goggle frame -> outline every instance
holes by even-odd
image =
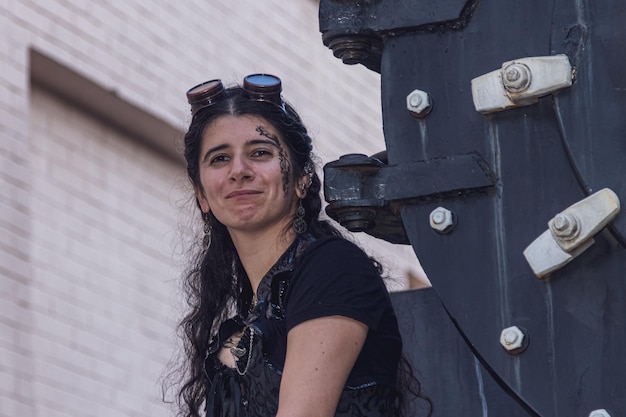
[[[243,90],[246,97],[251,100],[262,102],[269,102],[278,106],[285,112],[285,104],[282,98],[282,82],[280,78],[274,75],[265,73],[256,73],[245,76],[243,82]],[[225,94],[226,89],[223,83],[220,79],[214,79],[199,84],[189,89],[186,93],[187,100],[191,107],[192,117],[196,115],[199,110],[213,105],[223,99]]]

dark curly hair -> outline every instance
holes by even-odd
[[[211,244],[205,249],[199,245],[184,279],[184,290],[189,311],[179,325],[187,362],[182,365],[180,371],[184,380],[178,392],[179,414],[186,417],[198,417],[205,395],[204,361],[210,338],[232,310],[247,310],[253,292],[247,279],[239,279],[245,276],[235,248],[225,226],[210,212],[207,217],[211,232]],[[272,103],[250,100],[240,87],[227,88],[223,98],[209,107],[201,109],[194,115],[184,139],[184,154],[187,164],[187,174],[194,187],[200,188],[199,171],[200,150],[204,131],[220,117],[228,115],[236,116],[251,115],[257,116],[269,122],[280,134],[289,151],[292,182],[304,175],[305,164],[315,167],[312,158],[312,141],[300,118],[292,107],[285,102],[284,109]],[[310,185],[302,204],[305,210],[305,220],[308,232],[317,237],[324,235],[340,235],[339,231],[330,223],[319,218],[322,206],[320,194],[321,182],[317,174],[313,171]]]
[[[189,268],[185,274],[183,287],[189,312],[180,322],[178,330],[183,343],[184,357],[172,374],[180,381],[176,399],[179,417],[199,417],[206,393],[204,363],[210,339],[232,311],[248,311],[252,297],[252,290],[245,273],[227,229],[211,212],[205,218],[210,227],[211,240],[208,248],[198,243],[193,251]],[[200,189],[199,169],[203,132],[220,117],[229,115],[234,116],[253,115],[264,119],[278,131],[289,150],[291,181],[296,181],[304,175],[305,165],[315,166],[312,159],[312,142],[306,128],[293,108],[286,102],[284,108],[269,102],[261,102],[249,99],[240,86],[225,89],[223,98],[210,106],[200,109],[193,117],[188,130],[184,137],[184,156],[186,160],[188,177],[195,188]],[[322,207],[321,194],[321,181],[313,168],[310,186],[302,202],[308,232],[317,237],[328,235],[342,235],[330,222],[319,218]]]

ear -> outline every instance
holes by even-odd
[[[196,186],[194,189],[195,195],[198,203],[203,213],[207,213],[210,211],[210,207],[207,199],[205,195],[203,190]]]
[[[300,199],[304,199],[306,197],[310,183],[310,179],[309,175],[302,175],[298,180],[295,187],[295,192],[296,196]]]
[[[313,165],[311,161],[307,161],[304,166],[302,176],[298,180],[296,184],[295,192],[299,199],[303,199],[306,197],[308,190],[312,183],[313,177],[315,174]]]

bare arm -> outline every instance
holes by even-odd
[[[330,417],[334,416],[339,398],[350,373],[366,339],[368,327],[361,322],[342,316],[329,316],[306,321],[296,326],[288,333],[286,358],[281,383],[278,412],[277,417]]]

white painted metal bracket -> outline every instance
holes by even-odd
[[[573,70],[567,56],[563,54],[553,56],[533,57],[523,58],[503,63],[501,68],[473,79],[471,83],[472,95],[475,108],[480,113],[487,114],[504,110],[515,107],[524,106],[536,103],[540,97],[553,93],[559,90],[572,85]]]
[[[606,226],[618,213],[620,209],[620,202],[618,197],[612,190],[605,188],[574,204],[558,214],[548,222],[548,229],[543,233],[524,250],[523,254],[537,277],[542,278],[564,266],[594,243],[593,236]]]

